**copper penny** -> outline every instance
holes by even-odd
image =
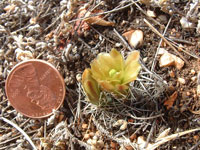
[[[31,59],[32,60],[25,61],[18,64],[13,68],[7,78],[6,83],[6,92],[8,99],[13,107],[19,112],[24,115],[28,117],[35,118],[43,118],[48,116],[52,114],[53,110],[57,110],[63,102],[65,95],[65,86],[64,81],[62,77],[55,67],[49,63],[41,60]]]

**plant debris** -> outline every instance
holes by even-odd
[[[10,0],[1,0],[0,5],[0,109],[0,150],[14,149],[63,150],[67,149],[76,150],[106,150],[125,150],[156,149],[160,150],[185,149],[200,149],[199,139],[200,135],[199,128],[200,121],[199,117],[200,111],[199,54],[200,44],[199,39],[200,29],[199,0],[182,1],[178,0],[141,0],[137,1],[131,0],[102,1],[56,0],[52,1],[46,0]],[[13,67],[22,61],[33,58],[47,61],[57,68],[64,79],[66,87],[66,95],[63,105],[48,118],[40,119],[31,119],[19,114],[10,104],[5,93],[5,85],[6,79]],[[112,48],[116,48],[125,60],[136,48],[140,55],[139,63],[141,67],[139,73],[133,82],[129,83],[126,97],[121,97],[112,92],[102,91],[96,94],[99,100],[103,101],[104,105],[98,106],[86,100],[89,96],[84,90],[82,79],[83,72],[100,53],[108,54]],[[116,76],[117,70],[111,70],[107,73],[111,77]],[[128,37],[124,35],[129,33]],[[98,67],[102,66],[102,62]],[[115,80],[108,80],[114,82]]]

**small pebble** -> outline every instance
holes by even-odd
[[[174,78],[175,77],[175,73],[172,71],[169,72],[170,77]]]
[[[164,48],[159,48],[158,51],[158,55],[163,55],[164,53],[168,53],[166,49]]]
[[[89,133],[90,137],[92,137],[96,134],[93,132],[91,132]]]
[[[98,138],[95,134],[95,136],[93,136],[93,140],[98,140]]]
[[[93,144],[91,147],[91,150],[98,150]]]
[[[88,125],[88,124],[83,123],[82,126],[83,129],[87,129]]]
[[[165,53],[160,57],[159,66],[162,67],[166,67],[174,65],[174,60],[171,54],[167,53]]]
[[[103,140],[98,140],[97,142],[98,146],[102,147],[100,148],[104,147],[104,143]]]
[[[194,135],[193,137],[195,141],[198,141],[199,140],[199,136],[198,135]]]
[[[144,39],[143,31],[139,30],[131,30],[129,31],[124,33],[123,35],[128,41],[130,45],[134,48],[141,46],[143,43],[143,37]]]
[[[121,47],[123,45],[121,43],[117,43],[116,42],[115,47]]]
[[[195,76],[191,78],[192,81],[196,81],[197,79],[197,77]]]
[[[196,74],[194,73],[196,73],[194,69],[191,69],[191,74],[194,75]]]
[[[178,81],[179,83],[183,84],[187,83],[186,82],[184,78],[180,78],[179,76]]]
[[[110,146],[111,148],[116,149],[117,147],[117,143],[116,143],[112,141],[111,140]]]
[[[159,21],[164,24],[167,24],[168,20],[166,15],[159,15],[158,18]]]
[[[128,138],[132,141],[135,140],[137,137],[138,136],[134,133]]]
[[[87,144],[92,145],[92,139],[88,139],[87,142]]]
[[[144,63],[146,63],[148,59],[148,57],[144,57],[146,58],[143,58]]]
[[[128,145],[124,147],[126,148],[124,149],[129,150],[134,150],[132,146],[130,145]]]
[[[181,51],[183,51],[181,50],[185,47],[181,44],[178,45],[178,50]]]
[[[91,144],[95,146],[97,145],[97,140],[96,139],[92,139]]]
[[[127,125],[128,125],[127,121],[123,121],[125,122],[120,126],[120,130],[124,130],[127,129]]]
[[[85,134],[84,137],[85,140],[87,140],[91,137],[90,136],[89,134]]]
[[[98,131],[96,131],[95,135],[98,137],[100,137],[100,132]]]
[[[147,10],[147,15],[150,17],[155,18],[156,16],[155,12],[150,10]]]
[[[189,91],[185,93],[187,94],[185,95],[190,96],[190,92]]]

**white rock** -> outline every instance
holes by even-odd
[[[164,67],[173,66],[175,64],[175,60],[174,59],[170,53],[164,53],[160,58],[159,65],[160,67]]]
[[[130,45],[134,48],[141,46],[143,42],[143,36],[144,36],[142,31],[140,30],[131,30],[129,31],[124,33],[123,35],[128,41]]]
[[[121,47],[123,45],[120,43],[116,43],[115,46],[117,47]]]
[[[176,68],[180,70],[184,65],[184,61],[180,58],[174,55],[167,52],[166,52],[161,56],[159,64],[161,68],[162,67],[175,66]]]
[[[174,58],[175,62],[175,67],[180,70],[184,65],[184,61],[180,58],[174,55],[171,56]]]
[[[98,140],[97,143],[100,148],[104,147],[104,143],[103,140]]]
[[[168,53],[168,51],[164,48],[159,48],[158,51],[158,55],[163,55],[164,53]]]
[[[183,29],[194,28],[194,24],[193,23],[188,21],[187,18],[183,17],[180,19],[180,22]]]
[[[195,76],[193,77],[191,77],[192,82],[193,81],[196,81],[197,79],[197,77]]]
[[[95,146],[97,145],[97,140],[96,139],[92,139],[91,144]]]
[[[179,76],[178,81],[179,83],[183,84],[187,83],[186,82],[184,78],[180,78]]]
[[[193,75],[195,75],[196,71],[193,69],[191,69],[190,73]]]
[[[148,57],[144,57],[146,58],[143,58],[143,61],[146,63],[148,59]]]
[[[88,139],[87,142],[87,144],[92,145],[92,139]]]
[[[156,16],[155,12],[150,10],[147,10],[147,15],[150,17],[155,18]]]
[[[91,149],[92,150],[99,150],[94,146],[92,144]]]
[[[90,136],[89,134],[85,134],[84,137],[85,140],[87,140],[91,137]]]
[[[119,120],[113,124],[113,128],[114,127],[120,126],[120,130],[125,130],[127,128],[127,124],[128,124],[126,120],[123,120],[121,119]]]
[[[128,125],[127,121],[124,121],[122,125],[120,126],[120,130],[122,130],[122,131],[126,129],[127,129],[127,125]]]
[[[121,119],[119,120],[113,124],[113,127],[119,126],[123,124],[124,120]]]

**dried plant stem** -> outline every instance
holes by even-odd
[[[183,57],[181,53],[178,52],[174,46],[172,46],[172,45],[161,33],[160,34],[158,30],[155,29],[157,28],[154,28],[145,18],[144,21],[152,30],[154,32],[160,36],[173,50],[188,64],[190,63]]]
[[[161,145],[169,141],[181,136],[188,134],[192,132],[199,131],[200,129],[200,128],[195,128],[197,129],[193,129],[181,132],[170,135],[166,137],[162,138],[156,143],[149,147],[147,147],[149,148],[145,150],[153,150],[160,146]]]
[[[171,40],[171,42],[174,47],[178,48],[190,56],[195,58],[198,59],[199,59],[199,57],[195,55],[194,55],[180,47],[177,46],[178,44],[174,42],[174,40],[166,37],[166,40],[167,38],[170,42]]]
[[[131,118],[139,120],[147,120],[156,118],[164,116],[164,114],[161,114],[149,117],[144,117],[146,118],[142,117],[136,117],[131,114],[128,114]]]
[[[20,127],[9,120],[3,117],[0,117],[0,120],[2,120],[7,123],[14,127],[15,128],[22,134],[23,134],[26,139],[30,144],[34,150],[37,150],[36,146],[34,144],[30,138]]]
[[[118,31],[114,28],[113,30],[114,32],[124,44],[131,52],[132,50],[132,49],[122,36],[120,35]]]
[[[155,125],[156,121],[154,119],[153,125],[152,123],[151,129],[149,133],[144,147],[146,148],[149,142],[151,137],[152,137],[153,132],[155,128]]]
[[[162,28],[164,28],[164,25],[161,24],[157,21],[151,17],[147,15],[147,14],[137,3],[133,0],[131,0],[141,12],[145,15],[152,21],[156,24],[160,26]]]
[[[200,140],[199,142],[194,145],[194,146],[189,149],[190,150],[196,150],[200,144]]]
[[[0,150],[4,150],[8,149],[12,147],[14,147],[18,145],[18,143],[13,144],[7,145],[3,147],[0,147]]]
[[[134,4],[132,1],[131,3],[121,7],[119,6],[123,4],[121,4],[115,8],[109,11],[104,12],[95,14],[87,17],[84,17],[76,19],[69,21],[69,23],[75,22],[79,20],[83,20],[89,18],[97,16],[111,13],[116,12],[118,11],[126,8],[129,7]]]
[[[157,57],[159,49],[163,40],[162,37],[161,39],[158,46],[156,53],[154,57],[151,69],[151,71],[153,71],[155,67],[155,61]],[[172,18],[171,16],[166,27],[165,28],[165,29],[162,35],[164,36],[168,28]]]
[[[17,134],[16,136],[11,138],[12,139],[7,139],[7,140],[0,142],[0,145],[2,145],[17,139],[23,136],[24,135],[19,135]],[[30,134],[37,132],[39,130],[35,130],[31,131],[27,133]]]
[[[172,41],[182,43],[191,45],[195,45],[195,44],[189,41],[182,39],[178,39],[174,37],[167,38],[166,36],[167,39]]]
[[[70,141],[75,141],[73,142],[77,141],[79,144],[87,149],[90,149],[90,146],[86,143],[82,141],[81,141],[72,134],[68,128],[68,124],[66,127],[66,130],[68,134],[71,139]],[[67,124],[67,123],[66,122],[66,124]]]

